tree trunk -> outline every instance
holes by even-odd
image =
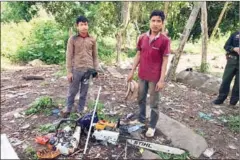
[[[122,10],[122,14],[121,12],[122,18],[122,22],[125,28],[127,24],[130,19],[130,10],[131,2],[127,1],[125,2],[121,2],[123,3]]]
[[[117,52],[117,54],[116,61],[118,67],[120,63],[120,55],[121,51],[122,39],[122,34],[120,30],[119,32],[117,32],[116,36],[117,42],[116,46]]]
[[[202,72],[206,72],[207,70],[207,46],[208,32],[207,17],[207,12],[206,1],[204,1],[202,6],[201,9],[201,21],[202,37],[202,54],[201,69]]]
[[[165,2],[164,5],[164,12],[165,16],[164,25],[162,31],[165,32],[166,31],[166,27],[165,27],[167,24],[167,18],[168,12],[169,2]]]
[[[130,19],[130,12],[131,2],[127,1],[125,2],[121,2],[123,3],[122,8],[121,14],[122,16],[122,20],[123,28],[126,28]],[[124,49],[126,44],[126,39],[127,31],[126,29],[123,33],[122,38],[122,43]]]
[[[171,80],[175,80],[176,69],[182,53],[183,51],[184,46],[187,41],[191,30],[195,22],[200,8],[203,2],[195,2],[194,5],[194,7],[192,11],[185,27],[183,33],[181,37],[180,43],[175,55],[174,56],[170,65],[170,67],[168,71],[167,77],[167,81]]]
[[[210,42],[212,40],[215,35],[220,23],[221,23],[223,16],[227,8],[229,2],[225,2],[224,6],[221,12],[217,22],[214,28],[210,37]]]

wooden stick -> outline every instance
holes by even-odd
[[[2,91],[5,90],[19,88],[28,87],[30,85],[26,84],[22,84],[24,85],[13,86],[9,86],[1,89]]]
[[[28,81],[29,80],[43,80],[45,79],[41,76],[34,76],[30,75],[32,76],[23,76],[22,78]]]

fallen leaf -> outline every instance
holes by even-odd
[[[20,128],[22,129],[26,129],[30,127],[30,124],[27,124],[22,127]]]
[[[237,148],[234,144],[230,144],[227,146],[231,149],[236,150]]]

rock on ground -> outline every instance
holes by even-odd
[[[170,139],[173,145],[174,146],[189,151],[190,155],[197,158],[205,151],[208,146],[206,140],[202,137],[194,132],[190,129],[179,122],[175,120],[160,112],[159,115],[159,119],[156,128],[158,129],[166,136]]]

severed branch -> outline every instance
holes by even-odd
[[[44,78],[40,76],[24,76],[22,77],[23,79],[28,81],[29,80],[44,80]]]
[[[1,89],[1,91],[10,89],[14,89],[17,88],[15,89],[27,87],[30,85],[26,84],[21,84],[23,85],[11,86],[5,87]]]

